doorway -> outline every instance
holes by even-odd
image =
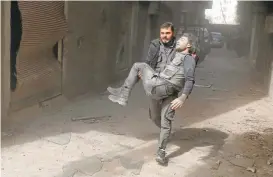
[[[62,88],[62,39],[67,31],[67,27],[64,12],[64,1],[21,1],[15,2],[13,1],[11,5],[11,44],[12,46],[14,42],[14,36],[17,36],[15,43],[19,40],[20,45],[18,49],[10,53],[17,56],[13,60],[11,56],[11,68],[16,67],[16,88],[11,88],[11,110],[15,110],[27,106],[55,97],[61,94]],[[21,25],[21,36],[20,31],[12,29]],[[20,18],[18,18],[18,15],[12,13],[19,12]]]

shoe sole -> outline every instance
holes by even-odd
[[[108,87],[107,90],[110,94],[114,95],[118,94],[113,92],[112,92],[110,87]]]
[[[126,103],[125,103],[122,101],[117,97],[113,95],[109,95],[108,98],[110,100],[115,103],[117,103],[121,105],[121,106],[125,106],[128,104]]]

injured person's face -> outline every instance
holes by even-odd
[[[180,51],[184,51],[186,49],[191,47],[190,43],[189,42],[189,38],[187,36],[183,36],[177,41],[176,46],[176,50],[182,52]]]

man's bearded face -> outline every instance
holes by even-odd
[[[167,43],[172,40],[173,36],[174,35],[172,29],[171,31],[171,27],[167,28],[161,28],[160,31],[160,38],[163,43]]]

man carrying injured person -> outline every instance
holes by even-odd
[[[108,98],[113,102],[117,103],[123,106],[127,105],[130,94],[133,88],[140,78],[142,80],[143,86],[146,94],[160,106],[155,106],[159,109],[154,109],[150,107],[150,117],[161,130],[160,132],[159,145],[157,153],[156,161],[161,164],[167,163],[165,150],[170,136],[172,124],[174,118],[175,110],[183,105],[186,100],[192,91],[194,83],[196,62],[189,52],[192,46],[191,34],[185,33],[180,39],[176,41],[175,56],[169,61],[167,61],[162,72],[157,72],[146,63],[142,62],[138,62],[133,65],[128,76],[123,85],[119,88],[108,87],[107,89],[111,94]],[[183,93],[178,97],[179,92]]]

